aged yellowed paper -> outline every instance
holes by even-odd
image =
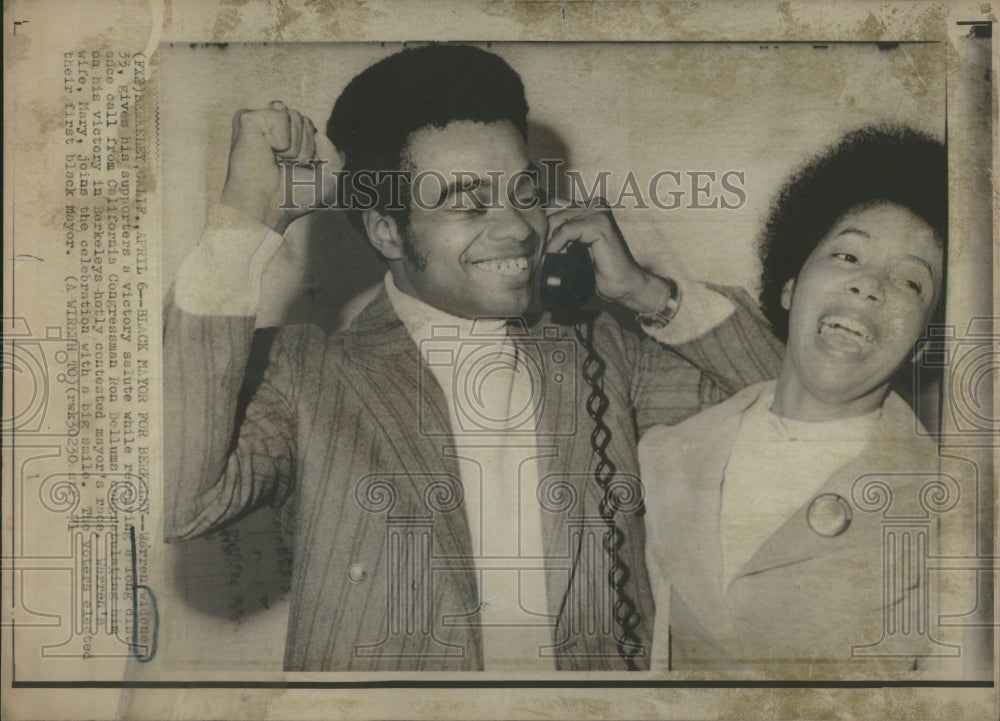
[[[992,3],[754,2],[127,2],[38,0],[5,6],[2,661],[4,718],[996,718],[996,351],[994,192],[996,101]],[[561,238],[582,250],[590,281],[543,264]],[[591,292],[535,313],[539,293],[580,282]],[[401,212],[374,194],[400,192]]]

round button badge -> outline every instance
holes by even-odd
[[[361,583],[366,579],[367,575],[366,569],[360,564],[352,564],[348,570],[348,574],[349,580],[355,583]]]
[[[852,521],[852,511],[847,501],[839,495],[831,493],[825,493],[817,496],[812,500],[807,510],[807,522],[810,528],[819,535],[826,537],[835,537],[846,531]]]

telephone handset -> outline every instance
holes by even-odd
[[[596,282],[593,265],[588,248],[583,243],[573,242],[568,245],[562,253],[551,253],[544,256],[541,268],[540,301],[543,308],[553,312],[570,311],[581,308],[595,292]]]
[[[636,629],[640,622],[636,606],[624,589],[631,573],[622,556],[624,535],[615,520],[618,502],[612,488],[617,466],[607,452],[611,439],[611,430],[603,419],[609,404],[603,385],[606,363],[599,355],[593,341],[594,324],[592,314],[579,312],[596,291],[596,276],[588,247],[580,242],[572,242],[560,253],[546,254],[542,262],[539,297],[542,308],[552,313],[558,323],[560,318],[575,320],[575,335],[587,353],[582,368],[584,378],[591,390],[585,407],[593,423],[590,443],[598,461],[592,476],[603,493],[598,512],[608,527],[602,546],[609,560],[608,581],[614,592],[613,612],[616,628],[616,643],[619,653],[629,670],[637,670],[635,657],[644,654]]]

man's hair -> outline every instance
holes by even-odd
[[[427,127],[443,128],[451,122],[465,120],[485,122],[511,121],[523,137],[527,137],[527,104],[520,76],[501,58],[484,50],[466,45],[434,44],[404,50],[375,63],[353,78],[337,99],[327,125],[327,136],[344,155],[349,193],[352,186],[351,179],[360,171],[393,171],[404,169],[409,138],[414,132]],[[389,203],[408,205],[409,195],[405,187],[401,198],[389,198],[387,182],[378,187],[375,208],[383,213]],[[364,235],[361,213],[353,209],[348,215]],[[349,194],[346,199],[349,208],[357,208]],[[405,210],[390,214],[406,220]]]
[[[788,313],[781,305],[782,288],[789,279],[797,278],[808,257],[837,222],[850,212],[885,203],[905,208],[928,224],[944,250],[947,236],[947,164],[945,146],[931,137],[907,127],[880,125],[855,130],[814,158],[787,181],[772,204],[771,211],[758,243],[758,253],[762,266],[760,304],[776,335],[785,342],[788,334]],[[938,299],[937,312],[944,306]]]

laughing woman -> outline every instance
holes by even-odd
[[[915,346],[941,303],[947,214],[945,149],[939,142],[908,129],[877,127],[856,131],[815,159],[786,184],[774,204],[759,247],[763,270],[761,306],[786,348],[778,380],[753,386],[678,426],[651,429],[639,445],[647,499],[647,560],[658,609],[653,657],[673,669],[750,669],[811,676],[857,671],[866,675],[891,668],[912,669],[921,653],[919,629],[906,627],[909,643],[891,646],[885,635],[926,612],[926,587],[920,575],[883,582],[882,516],[857,506],[863,483],[877,476],[887,481],[897,498],[915,497],[915,475],[936,470],[936,448],[905,401],[889,389],[895,373],[914,358]]]

